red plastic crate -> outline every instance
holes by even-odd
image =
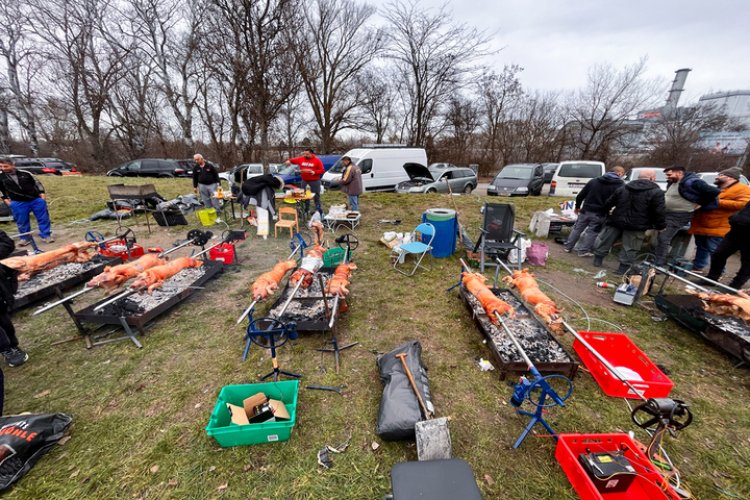
[[[673,383],[630,339],[627,335],[620,333],[586,332],[579,332],[581,336],[609,362],[614,368],[625,367],[641,375],[642,381],[629,380],[630,384],[646,398],[668,397],[673,387]],[[640,398],[632,389],[609,371],[583,344],[576,339],[573,344],[574,349],[583,363],[607,396],[635,399]]]
[[[142,246],[136,243],[132,244],[129,255],[128,253],[125,240],[113,240],[103,243],[103,248],[100,247],[99,253],[102,255],[112,257],[118,257],[125,261],[138,258],[144,255],[144,250]]]
[[[209,252],[209,259],[216,261],[221,261],[228,265],[233,263],[235,259],[235,246],[232,244],[225,243],[213,248]]]
[[[558,434],[558,438],[555,456],[577,494],[584,500],[650,500],[663,499],[676,500],[680,498],[672,488],[667,484],[665,479],[638,448],[630,437],[626,434]],[[621,451],[635,469],[637,475],[627,491],[615,493],[600,493],[578,461],[579,454],[589,452],[614,452]]]

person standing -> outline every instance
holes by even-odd
[[[622,248],[618,257],[620,264],[616,272],[623,275],[633,265],[644,240],[646,230],[654,228],[658,230],[664,229],[665,225],[664,194],[654,181],[656,177],[654,169],[644,169],[639,174],[639,178],[617,189],[604,204],[603,208],[606,213],[612,212],[606,218],[605,226],[595,241],[593,266],[602,267],[604,258],[618,238],[622,238]]]
[[[626,172],[622,166],[615,166],[606,174],[588,182],[575,198],[575,212],[578,218],[570,234],[564,244],[564,251],[569,253],[573,250],[585,229],[585,236],[578,249],[578,255],[582,257],[594,256],[592,252],[594,243],[604,224],[607,213],[604,209],[605,203],[616,190],[624,184],[622,178]]]
[[[294,164],[299,166],[302,180],[302,188],[305,189],[309,187],[314,196],[315,208],[322,218],[324,215],[320,199],[321,185],[321,176],[326,172],[321,161],[314,153],[313,149],[308,148],[303,151],[302,156],[291,158],[284,163],[288,165]],[[305,201],[305,211],[309,212],[309,201]]]
[[[41,240],[46,243],[54,242],[51,232],[51,223],[47,206],[45,189],[38,179],[28,172],[16,169],[10,158],[0,156],[0,189],[3,201],[9,206],[18,228],[20,234],[31,233],[30,216],[32,212],[37,220]],[[25,235],[20,238],[19,246],[28,246],[31,242],[31,235]]]
[[[219,186],[219,181],[218,168],[213,164],[206,161],[201,154],[195,154],[193,158],[197,165],[193,171],[193,182],[194,192],[200,194],[201,201],[206,208],[213,206],[217,214],[217,218],[216,222],[221,222],[222,205],[220,200],[214,195]]]
[[[249,178],[242,184],[241,189],[249,204],[256,206],[256,216],[257,234],[267,240],[270,231],[270,216],[276,218],[275,191],[283,189],[284,185],[284,181],[281,177],[270,174],[265,174]]]
[[[716,186],[709,185],[694,173],[685,171],[684,167],[676,165],[663,169],[668,181],[668,185],[665,195],[665,203],[666,215],[665,220],[666,228],[657,235],[655,265],[662,266],[666,264],[671,242],[675,235],[683,228],[690,223],[694,212],[697,208],[704,207],[708,208],[716,206],[716,199],[720,191]]]
[[[0,263],[0,351],[10,367],[15,367],[24,364],[28,359],[28,354],[18,347],[19,343],[16,334],[10,315],[14,302],[14,296],[18,289],[17,272]],[[16,249],[13,241],[4,231],[0,231],[0,260],[7,258]],[[2,405],[2,400],[0,396],[0,413]],[[0,380],[3,374],[0,370]]]
[[[360,168],[356,165],[352,163],[351,158],[347,156],[342,156],[341,161],[345,168],[340,181],[341,189],[348,197],[348,201],[349,209],[353,211],[359,211],[359,196],[363,193],[362,176]]]
[[[750,200],[750,187],[739,182],[742,171],[738,167],[733,167],[720,172],[713,183],[721,190],[718,199],[718,207],[714,209],[699,209],[694,212],[689,232],[694,235],[696,252],[692,267],[693,272],[702,273],[709,264],[711,256],[730,229],[729,218],[743,208]]]
[[[729,257],[738,251],[740,252],[741,267],[729,286],[736,289],[741,289],[750,277],[750,236],[750,201],[738,212],[729,218],[730,229],[712,255],[710,269],[706,277],[714,281],[719,281]]]

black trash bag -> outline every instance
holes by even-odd
[[[0,417],[0,491],[5,490],[27,473],[42,456],[63,437],[72,420],[70,416],[60,413],[55,414],[24,415]]]
[[[433,409],[426,369],[423,365],[421,359],[421,344],[417,341],[410,341],[389,352],[378,358],[377,363],[384,388],[379,411],[376,434],[385,440],[415,440],[415,432],[414,427],[417,422],[424,419],[419,405],[401,361],[396,355],[403,352],[407,353],[406,362],[428,409]]]

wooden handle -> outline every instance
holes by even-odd
[[[395,357],[399,358],[404,368],[411,386],[426,419],[430,419],[431,415],[426,406],[413,378],[412,374],[406,362],[407,353],[398,353]]]

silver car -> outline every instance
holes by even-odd
[[[445,193],[449,192],[469,194],[477,187],[477,176],[472,169],[461,167],[435,168],[429,168],[416,163],[407,163],[403,167],[410,179],[396,185],[396,192],[403,193],[434,193],[438,192]]]

